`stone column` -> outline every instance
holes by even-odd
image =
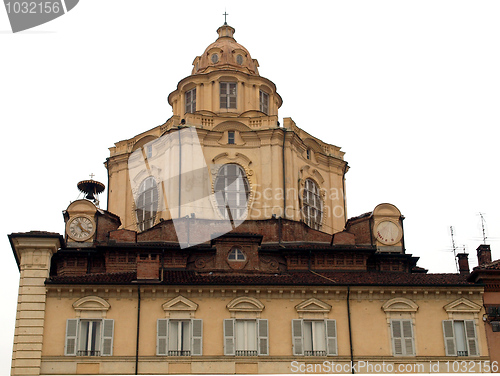
[[[45,281],[49,276],[51,256],[60,248],[62,238],[60,234],[31,232],[22,234],[13,234],[9,236],[14,251],[19,262],[20,276],[18,300],[11,372],[12,375],[40,375],[44,327],[46,294]]]

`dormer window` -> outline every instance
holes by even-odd
[[[237,95],[236,82],[220,82],[220,109],[227,108],[237,109],[236,101]]]
[[[242,65],[243,63],[243,56],[240,54],[238,54],[236,58],[236,60],[237,64]]]
[[[194,88],[185,92],[185,112],[188,113],[194,113],[196,110],[196,88]]]
[[[219,61],[219,57],[218,54],[214,53],[211,57],[211,60],[213,64],[215,64]]]
[[[228,131],[228,144],[235,144],[235,132],[233,131]]]
[[[311,158],[311,149],[308,148],[306,151],[306,157],[309,161]]]
[[[260,89],[259,95],[260,111],[266,114],[268,114],[269,102],[269,94],[268,94]]]

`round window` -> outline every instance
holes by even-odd
[[[213,62],[214,64],[218,62],[219,60],[218,54],[213,54],[211,57],[212,64]]]
[[[237,63],[240,65],[244,64],[243,63],[243,56],[239,54],[238,54],[236,58]]]

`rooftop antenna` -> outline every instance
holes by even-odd
[[[454,258],[456,266],[457,274],[459,271],[458,263],[457,259],[456,246],[454,241],[454,237],[453,226],[450,226],[450,231],[451,235],[452,245],[454,256]]]
[[[479,214],[481,218],[482,233],[483,239],[483,244],[486,244],[485,226],[485,221],[483,213],[479,213]]]

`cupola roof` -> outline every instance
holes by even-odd
[[[197,56],[194,60],[192,74],[196,74],[207,73],[214,70],[235,70],[258,76],[258,63],[256,59],[252,59],[248,50],[234,39],[235,28],[225,24],[217,29],[218,37],[216,41],[209,45],[201,56]]]

